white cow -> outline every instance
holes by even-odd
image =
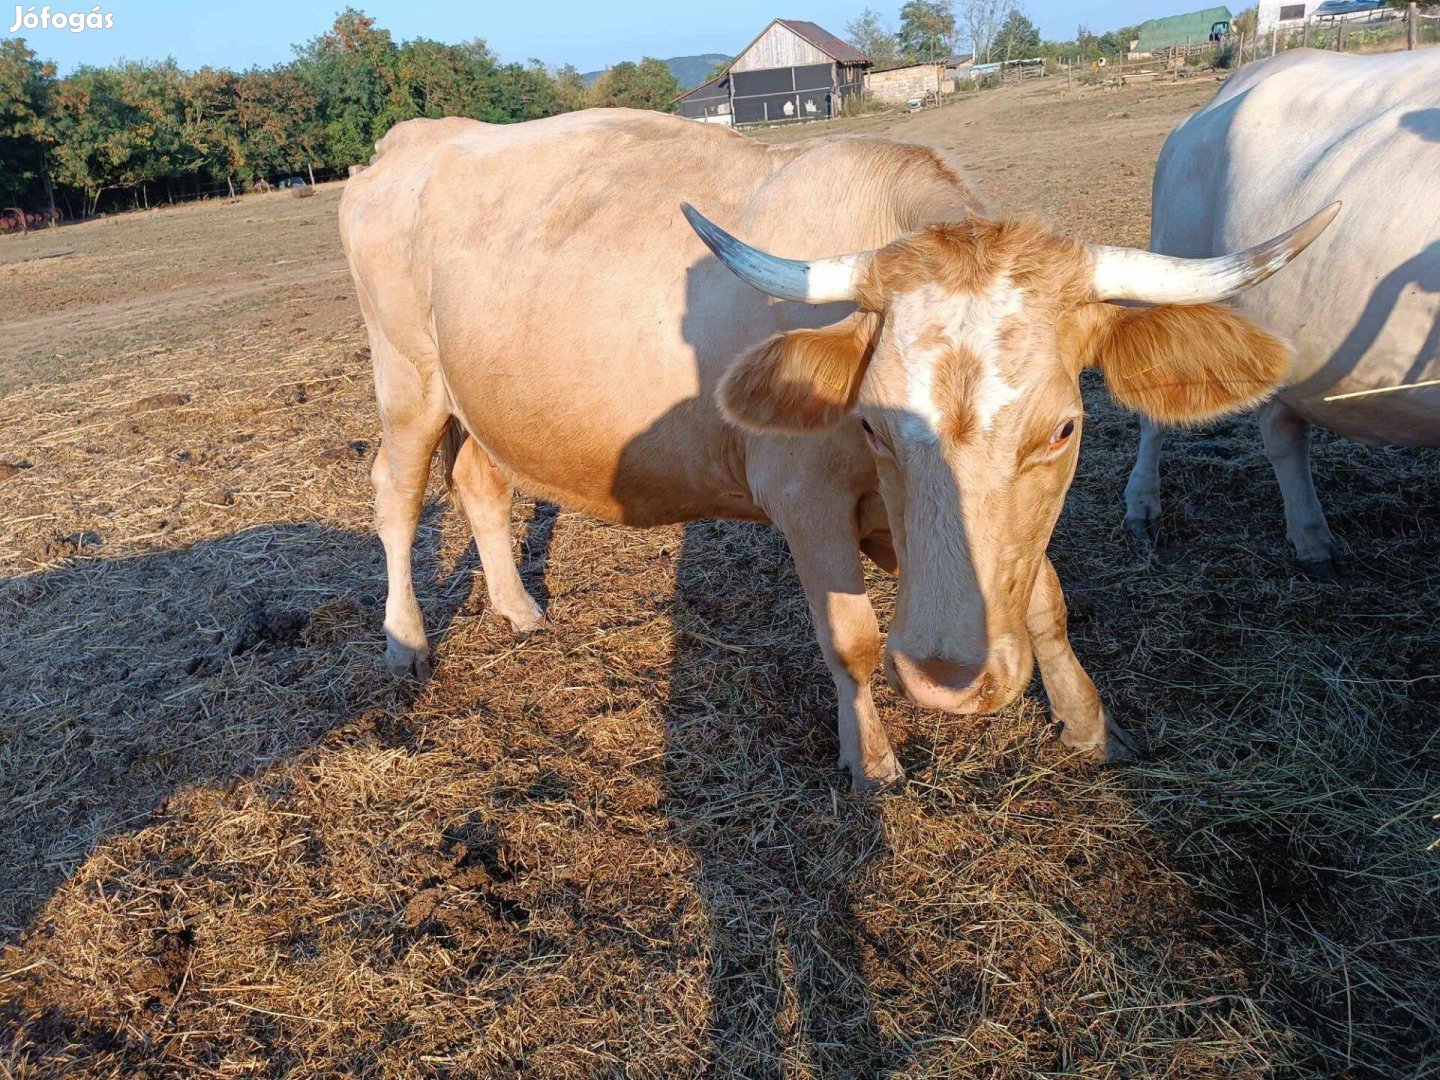
[[[1299,209],[1342,199],[1346,210],[1294,268],[1239,296],[1238,308],[1297,345],[1284,390],[1257,413],[1262,436],[1284,497],[1288,534],[1303,568],[1320,577],[1334,576],[1337,548],[1315,493],[1308,457],[1310,423],[1369,444],[1440,446],[1440,331],[1440,49],[1370,56],[1347,56],[1300,49],[1248,66],[1232,76],[1210,103],[1174,129],[1159,158],[1153,192],[1152,250],[1173,255],[1210,256],[1243,248]],[[1144,543],[1156,539],[1160,512],[1158,462],[1164,430],[1143,419],[1140,450],[1126,490],[1126,525]],[[1361,393],[1428,382],[1432,385],[1372,394]]]

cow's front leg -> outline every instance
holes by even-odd
[[[1261,407],[1257,416],[1266,454],[1271,463],[1282,492],[1288,537],[1294,547],[1299,565],[1304,572],[1322,580],[1337,580],[1346,565],[1340,548],[1329,527],[1315,489],[1310,460],[1310,425],[1281,401],[1274,400]]]
[[[1099,761],[1126,761],[1136,757],[1136,745],[1128,734],[1114,722],[1101,701],[1096,687],[1075,656],[1068,639],[1067,626],[1067,609],[1060,583],[1052,563],[1047,557],[1041,565],[1027,611],[1026,622],[1033,649],[1054,717],[1064,724],[1060,739],[1065,746],[1089,751]]]
[[[821,649],[836,686],[838,702],[839,763],[850,769],[853,791],[860,792],[898,788],[905,778],[874,705],[870,682],[883,653],[877,619],[867,593],[853,523],[838,515],[823,522],[811,519],[808,527],[782,528],[786,534],[808,602]]]

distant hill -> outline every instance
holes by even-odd
[[[731,57],[725,54],[701,54],[697,55],[668,58],[664,62],[675,76],[682,90],[689,90],[701,84],[716,64],[729,61]],[[592,85],[604,71],[584,72],[582,76],[587,86]]]

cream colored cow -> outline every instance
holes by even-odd
[[[1238,298],[1238,309],[1292,340],[1296,352],[1280,393],[1258,412],[1261,435],[1283,495],[1288,534],[1302,568],[1320,577],[1334,577],[1336,545],[1318,500],[1309,463],[1310,424],[1368,443],[1440,447],[1440,220],[1434,211],[1440,183],[1440,49],[1359,57],[1299,49],[1246,67],[1232,76],[1209,104],[1175,128],[1161,153],[1154,186],[1152,248],[1177,256],[1209,256],[1244,246],[1265,234],[1271,219],[1339,198],[1347,203],[1345,217],[1297,267]],[[1157,538],[1160,518],[1159,463],[1163,432],[1144,422],[1140,450],[1126,492],[1126,525],[1144,543]]]
[[[1327,215],[1232,260],[1188,261],[1078,244],[1030,223],[990,219],[964,177],[932,150],[860,137],[768,148],[722,128],[640,112],[595,110],[506,127],[459,120],[406,122],[383,139],[371,168],[349,181],[340,212],[342,234],[370,337],[384,438],[374,469],[377,526],[388,559],[387,658],[396,673],[428,673],[428,645],[412,587],[410,555],[430,460],[446,433],[453,487],[473,527],[493,607],[524,632],[541,621],[511,559],[510,508],[513,487],[613,521],[643,526],[713,517],[772,521],[788,539],[838,695],[840,756],[858,788],[890,786],[903,779],[869,690],[883,647],[862,576],[861,551],[899,576],[897,608],[885,651],[887,673],[920,705],[958,712],[993,711],[1021,694],[1037,659],[1065,743],[1111,759],[1131,753],[1066,641],[1064,598],[1044,551],[1075,467],[1082,422],[1079,369],[1100,364],[1118,398],[1164,420],[1197,419],[1251,406],[1268,394],[1290,358],[1285,344],[1213,302],[1273,272],[1323,229]],[[766,251],[746,246],[681,203],[690,203]],[[1110,299],[1152,301],[1153,309],[1111,306]]]

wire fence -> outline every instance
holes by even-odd
[[[1273,28],[1267,32],[1237,33],[1222,41],[1175,47],[1169,52],[1188,66],[1237,67],[1245,63],[1297,48],[1306,48],[1353,53],[1385,52],[1425,46],[1440,45],[1440,9],[1406,11],[1402,9],[1381,9],[1368,18],[1309,19],[1300,24]]]
[[[1289,50],[1302,47],[1351,53],[1376,53],[1440,45],[1440,5],[1427,10],[1383,9],[1364,19],[1313,19],[1264,32],[1235,32],[1217,40],[1181,43],[1154,54],[1129,57],[1121,61],[1084,63],[1078,60],[1052,62],[1050,73],[1064,75],[1071,84],[1119,86],[1185,76],[1194,72],[1230,69]]]
[[[168,178],[88,193],[62,188],[55,189],[53,209],[33,198],[23,207],[0,207],[0,235],[19,233],[53,224],[85,220],[94,217],[201,201],[237,198],[246,194],[270,191],[296,186],[322,183],[345,178],[348,172],[337,168],[325,167],[312,169],[308,167],[265,178],[250,180],[225,179],[204,181]]]
[[[96,206],[96,213],[113,213],[147,209],[190,202],[234,198],[250,193],[276,190],[294,185],[322,183],[345,178],[346,172],[335,168],[306,168],[249,181],[231,179],[202,181],[160,181],[144,183],[133,187],[114,189],[103,194]]]

